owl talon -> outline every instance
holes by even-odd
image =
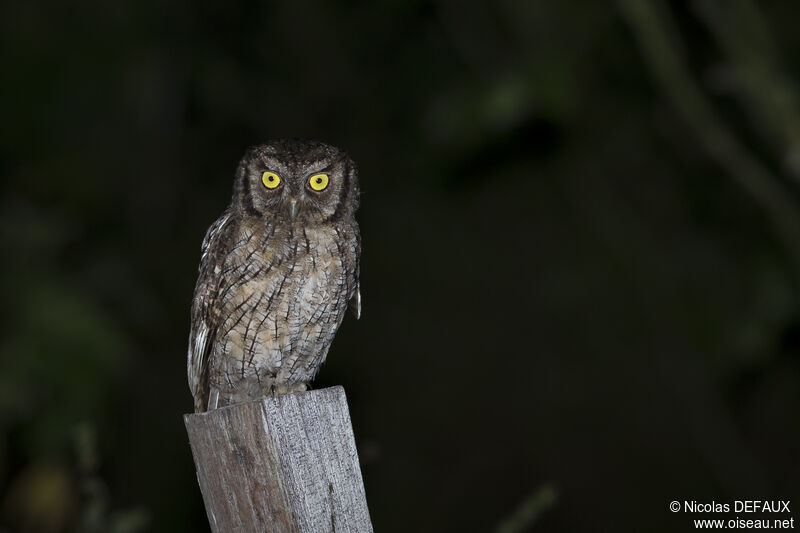
[[[213,410],[218,408],[219,395],[219,391],[216,389],[211,389],[209,396],[209,400],[207,409],[208,411]]]

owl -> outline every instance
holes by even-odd
[[[236,169],[231,203],[205,234],[191,312],[191,325],[188,353],[188,378],[196,413],[267,396],[306,390],[327,356],[328,350],[348,308],[359,318],[361,307],[359,279],[360,233],[354,215],[360,201],[356,166],[344,151],[324,143],[299,140],[280,140],[249,148]]]

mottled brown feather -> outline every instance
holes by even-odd
[[[192,308],[188,360],[189,383],[197,411],[251,400],[271,394],[305,390],[321,366],[348,306],[360,315],[359,265],[360,247],[359,227],[354,219],[359,193],[356,166],[342,150],[314,141],[281,140],[251,148],[239,162],[231,204],[209,229],[204,241]],[[328,188],[319,193],[306,186],[310,175],[324,170],[329,176]],[[266,170],[279,174],[282,184],[273,191],[264,187],[260,175]],[[292,220],[289,207],[293,200],[300,206],[298,215]]]

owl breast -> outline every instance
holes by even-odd
[[[244,232],[239,241],[245,244],[234,248],[220,268],[225,271],[226,286],[221,286],[218,306],[221,321],[209,362],[209,384],[212,391],[218,391],[220,406],[255,399],[270,394],[304,390],[323,362],[355,289],[355,236],[348,235],[347,228],[322,227],[302,229],[277,228],[259,236]]]

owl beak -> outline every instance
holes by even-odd
[[[300,207],[298,201],[299,200],[293,199],[289,202],[289,209],[288,207],[290,219],[293,221],[295,220],[298,214]]]

